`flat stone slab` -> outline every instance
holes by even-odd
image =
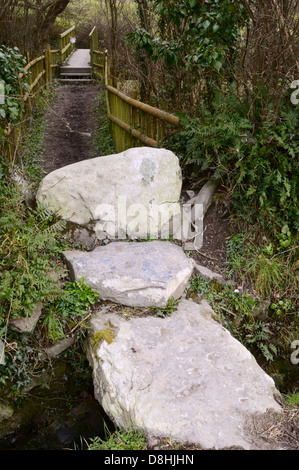
[[[182,248],[168,241],[150,241],[148,242],[113,242],[107,245],[96,248],[93,252],[67,251],[63,253],[72,279],[78,280],[84,277],[85,283],[98,292],[103,300],[108,300],[130,306],[146,307],[153,306],[166,306],[170,298],[178,299],[182,295],[193,272],[194,263],[192,259],[187,258]]]
[[[89,360],[93,369],[93,375],[95,396],[111,419],[120,427],[131,425],[136,428],[143,429],[149,438],[169,437],[179,442],[199,445],[204,449],[222,449],[236,446],[246,449],[255,449],[255,444],[246,430],[246,422],[257,413],[263,413],[271,409],[279,412],[281,409],[274,397],[278,393],[272,379],[260,367],[251,353],[239,342],[216,320],[214,313],[205,300],[198,304],[188,300],[181,300],[177,310],[170,316],[165,318],[151,317],[138,317],[128,320],[114,313],[106,313],[100,310],[91,320],[92,329],[87,350]]]

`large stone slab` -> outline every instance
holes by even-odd
[[[89,339],[88,356],[93,369],[94,389],[96,397],[112,420],[120,427],[131,425],[145,431],[148,437],[167,436],[182,443],[198,444],[205,449],[221,449],[236,446],[246,449],[256,448],[246,430],[246,422],[257,413],[263,413],[270,409],[280,412],[280,407],[274,397],[277,392],[273,380],[260,368],[252,354],[242,345],[218,322],[214,318],[214,312],[204,300],[200,305],[187,300],[181,300],[178,309],[168,318],[146,317],[138,317],[127,320],[116,314],[99,312],[91,320],[92,332]]]
[[[107,245],[96,248],[93,252],[67,251],[63,253],[67,263],[72,279],[77,280],[84,277],[86,283],[100,294],[101,299],[112,301],[131,306],[165,306],[170,298],[178,299],[182,294],[189,280],[193,270],[194,264],[193,260],[188,258],[180,247],[170,242],[164,241],[152,241],[148,242],[113,242]]]
[[[174,153],[168,150],[143,147],[133,148],[121,153],[82,161],[59,169],[49,174],[42,180],[37,195],[37,202],[45,206],[66,220],[75,224],[94,229],[98,239],[124,239],[128,237],[132,239],[159,238],[168,238],[171,231],[171,221],[173,217],[180,217],[180,198],[182,183],[181,171],[178,159]]]

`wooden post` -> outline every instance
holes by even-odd
[[[52,75],[51,58],[51,54],[50,45],[47,45],[47,47],[45,53],[45,75],[46,87],[48,90],[50,84],[52,80]]]

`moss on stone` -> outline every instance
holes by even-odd
[[[97,353],[97,350],[100,342],[103,340],[107,342],[107,344],[111,344],[114,340],[116,335],[115,332],[116,327],[111,324],[109,320],[105,325],[107,325],[107,328],[99,331],[93,334],[92,337],[92,341],[95,354]]]

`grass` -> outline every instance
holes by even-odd
[[[113,433],[110,432],[106,426],[106,439],[104,440],[98,437],[91,439],[88,445],[88,450],[146,450],[147,445],[145,436],[143,432],[134,429],[130,427],[119,430],[117,430]]]
[[[48,89],[50,90],[44,90],[36,101],[28,127],[23,139],[22,147],[19,151],[22,163],[23,170],[27,177],[35,187],[39,184],[44,175],[42,167],[43,161],[43,144],[45,135],[46,121],[46,113],[52,103],[53,103],[57,96],[54,86]]]
[[[105,92],[103,91],[97,97],[98,101],[98,105],[96,109],[96,120],[97,124],[96,131],[96,136],[93,144],[98,154],[102,156],[109,155],[116,153],[113,143],[109,122],[107,115],[105,96]]]

